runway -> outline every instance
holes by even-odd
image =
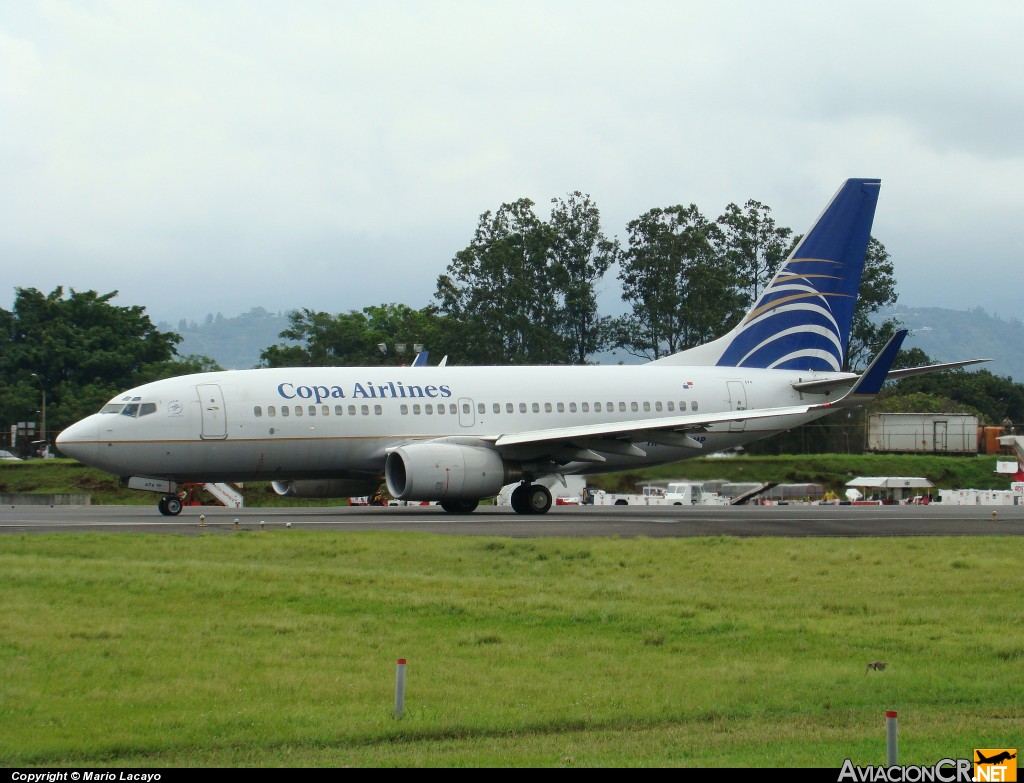
[[[624,507],[556,506],[545,516],[516,515],[509,507],[482,506],[471,514],[449,514],[436,507],[370,507],[262,508],[186,507],[179,517],[164,517],[152,506],[0,506],[0,535],[35,533],[149,533],[191,535],[300,530],[359,532],[366,531],[413,531],[449,535],[527,538],[544,536],[581,537],[685,537],[711,536],[772,537],[987,536],[1024,535],[1024,506],[844,506],[822,505],[759,506]]]

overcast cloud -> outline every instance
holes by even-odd
[[[803,233],[846,177],[880,177],[883,182],[873,233],[893,255],[901,305],[967,309],[979,306],[1004,318],[1020,317],[1024,191],[1024,4],[1017,2],[930,3],[712,2],[428,2],[235,2],[43,0],[0,5],[0,244],[4,281],[0,306],[10,308],[17,287],[119,291],[115,304],[144,306],[155,321],[306,307],[335,313],[386,302],[428,305],[439,274],[470,240],[481,213],[526,196],[546,219],[551,199],[579,189],[597,202],[606,234],[624,239],[626,223],[652,208],[694,203],[712,220],[730,203],[756,199],[770,206],[778,223]],[[602,300],[605,312],[621,312],[613,275]]]

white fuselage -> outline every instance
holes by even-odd
[[[502,435],[620,422],[637,422],[684,415],[801,405],[828,401],[827,395],[799,394],[790,384],[814,378],[814,373],[755,369],[642,365],[638,366],[286,368],[212,372],[158,381],[127,391],[106,407],[112,411],[122,402],[139,408],[95,414],[63,431],[58,442],[65,454],[117,475],[161,478],[176,481],[243,481],[380,476],[388,450],[411,443],[452,438],[493,442]],[[604,462],[568,462],[561,473],[594,473],[696,457],[768,436],[825,414],[824,412],[717,423],[691,436],[702,447],[658,445],[634,438],[647,457],[607,454]],[[531,460],[530,444],[512,453],[520,463]]]

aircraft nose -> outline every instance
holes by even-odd
[[[89,417],[72,425],[61,432],[56,439],[56,446],[63,455],[88,464],[94,463],[98,445],[97,446],[98,425],[93,416]]]

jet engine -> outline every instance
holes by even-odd
[[[325,479],[319,480],[274,481],[271,488],[279,495],[287,497],[304,498],[332,498],[368,496],[374,494],[379,486],[379,482],[347,479]]]
[[[425,443],[402,446],[389,453],[386,461],[385,474],[388,490],[394,498],[401,500],[427,501],[432,500],[442,501],[475,500],[496,495],[504,485],[510,482],[509,470],[497,452],[487,448],[449,443]]]

